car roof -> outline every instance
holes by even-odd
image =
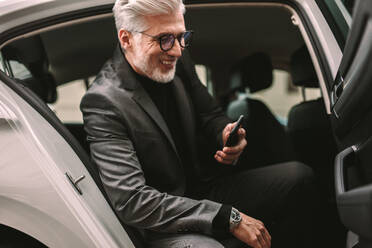
[[[72,0],[32,0],[34,1],[26,0],[0,0],[0,39],[10,32],[8,31],[17,27],[51,17],[71,13],[82,10],[102,7],[110,10],[115,0],[78,0],[80,1]],[[259,1],[247,0],[243,1],[231,0],[184,0],[184,4],[202,4],[244,2],[269,2],[267,1]],[[281,1],[272,1],[276,3]],[[285,2],[289,1],[282,1]]]
[[[26,0],[0,0],[0,34],[3,34],[12,29],[16,27],[50,17],[67,13],[70,13],[78,10],[87,9],[95,7],[111,5],[114,3],[114,0],[78,0],[80,1],[72,0],[32,0],[34,1]]]

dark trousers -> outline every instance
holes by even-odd
[[[314,207],[313,178],[312,170],[304,164],[297,162],[287,162],[255,169],[246,169],[242,168],[232,169],[232,173],[220,177],[210,183],[200,191],[197,198],[204,198],[218,202],[232,205],[240,211],[252,217],[263,221],[272,237],[272,247],[277,248],[282,247],[291,248],[316,247],[311,244],[313,227],[311,223],[313,214],[317,212]],[[200,247],[207,248],[212,247],[219,248],[223,247],[232,248],[238,248],[249,247],[230,235],[223,235],[219,237],[212,238],[198,234],[171,234],[166,238],[155,242],[150,245],[152,247]]]
[[[231,205],[247,215],[263,221],[265,225],[272,237],[272,247],[311,247],[312,233],[313,232],[312,217],[317,211],[315,190],[313,182],[313,174],[311,169],[302,163],[296,162],[288,162],[255,169],[245,170],[241,169],[236,171],[232,174],[218,179],[210,184],[208,192],[205,196],[207,199]],[[227,247],[244,247],[232,238],[222,237],[218,239]]]

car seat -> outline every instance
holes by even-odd
[[[333,160],[336,154],[336,144],[334,140],[329,118],[328,118],[322,98],[313,100],[304,101],[292,107],[288,116],[288,121],[287,130],[293,144],[298,160],[312,167],[315,172],[328,189],[329,192],[333,191],[333,184],[331,178],[333,178]],[[293,83],[294,85],[306,88],[318,88],[319,86],[317,77],[309,54],[306,47],[303,46],[292,54],[290,67]]]
[[[249,166],[250,168],[293,160],[294,156],[293,149],[284,127],[277,119],[266,105],[261,100],[253,99],[248,95],[243,93],[237,100],[231,102],[227,108],[227,115],[235,121],[242,113],[246,117],[243,126],[246,132],[247,145],[240,159],[244,167]],[[273,68],[270,57],[266,54],[262,53],[256,53],[243,59],[232,69],[231,80],[230,84],[232,89],[242,94],[247,88],[251,94],[268,88],[272,85],[273,76],[272,72]]]
[[[322,236],[326,232],[324,239],[326,246],[333,246],[335,240],[345,236],[346,232],[341,222],[337,213],[337,206],[335,202],[334,183],[334,159],[337,153],[336,143],[333,136],[330,120],[327,114],[322,98],[307,101],[304,97],[304,101],[292,107],[288,116],[288,121],[287,130],[293,144],[298,160],[308,165],[313,169],[315,176],[315,186],[317,186],[317,194],[322,211],[319,211],[319,219],[323,220],[322,226],[320,232]],[[290,68],[292,76],[293,84],[305,88],[319,88],[318,80],[309,54],[307,48],[304,46],[294,52],[291,58]],[[332,230],[331,234],[327,233],[328,230]]]
[[[29,38],[25,40],[21,40],[15,41],[6,47],[2,50],[4,58],[8,61],[16,61],[25,67],[29,73],[18,73],[19,75],[13,75],[22,84],[30,89],[42,99],[46,103],[53,103],[57,100],[56,83],[52,75],[48,71],[48,61],[45,54],[40,37],[39,36],[35,36]]]
[[[57,83],[52,74],[48,71],[49,63],[42,44],[41,38],[38,35],[24,40],[18,40],[7,46],[3,49],[4,57],[8,60],[13,60],[25,66],[30,73],[26,78],[17,78],[17,81],[21,84],[25,86],[37,95],[45,103],[55,103],[58,97],[57,92]],[[77,123],[65,123],[66,128],[70,131],[83,147],[85,151],[89,154],[89,148],[86,139],[86,134],[83,128],[83,124]]]

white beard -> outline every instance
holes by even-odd
[[[146,54],[144,53],[143,49],[140,49],[139,46],[135,46],[135,49],[134,54],[138,55],[134,58],[133,62],[134,66],[140,70],[149,78],[159,83],[167,83],[171,82],[174,78],[176,70],[175,65],[169,72],[165,73],[161,72],[160,68],[150,64],[150,57]],[[137,40],[137,45],[139,42],[139,40]]]

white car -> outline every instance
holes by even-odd
[[[200,79],[232,118],[243,113],[248,117],[248,133],[247,162],[260,166],[292,159],[300,160],[313,168],[318,179],[324,202],[324,214],[320,221],[326,223],[329,247],[372,247],[372,171],[371,167],[372,105],[372,70],[372,0],[267,0],[263,1],[205,0],[186,0],[186,26],[194,31],[194,39],[190,51]],[[89,161],[89,146],[86,141],[79,106],[80,98],[117,45],[117,41],[112,12],[113,0],[2,0],[0,4],[0,247],[146,247],[136,230],[121,223],[107,201],[96,168]],[[245,78],[253,75],[266,78],[246,85]],[[269,64],[257,62],[263,57],[268,58]]]

